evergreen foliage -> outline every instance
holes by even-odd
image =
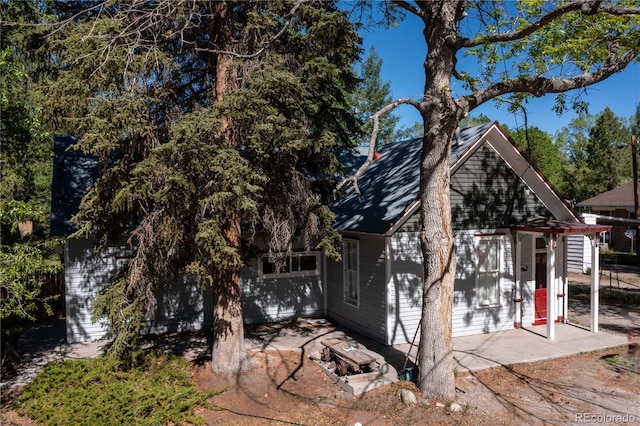
[[[42,308],[50,314],[52,297],[41,295],[43,275],[58,271],[61,265],[55,253],[57,242],[48,239],[48,220],[47,215],[50,210],[50,192],[52,175],[53,139],[43,122],[38,101],[40,93],[39,82],[47,63],[35,53],[42,43],[43,26],[49,19],[39,3],[29,2],[8,2],[0,10],[0,19],[2,23],[2,33],[0,37],[0,132],[2,139],[0,162],[0,251],[0,318],[16,317],[34,319],[35,311]],[[33,234],[20,233],[19,226],[20,222],[33,224]]]
[[[562,175],[563,157],[560,149],[554,142],[552,136],[537,127],[533,126],[526,129],[520,128],[516,130],[506,130],[523,152],[524,155],[554,186],[559,187],[562,183]]]
[[[185,359],[156,352],[145,353],[139,352],[135,354],[132,367],[125,370],[115,357],[105,356],[92,359],[69,360],[51,363],[31,382],[26,386],[17,403],[17,407],[40,425],[137,425],[182,424],[203,425],[205,421],[194,413],[197,406],[213,408],[207,401],[215,392],[204,393],[197,390],[190,374],[190,364]]]
[[[368,143],[368,136],[373,132],[373,123],[369,117],[376,112],[392,102],[392,98],[390,90],[390,83],[381,81],[380,73],[383,61],[372,46],[364,60],[359,67],[359,82],[356,90],[352,96],[351,100],[353,107],[362,123],[362,129],[364,137],[363,142]],[[378,140],[381,144],[398,141],[395,127],[401,117],[393,113],[389,113],[380,118]]]
[[[630,132],[608,107],[596,117],[595,124],[589,133],[589,141],[586,151],[586,165],[591,172],[588,176],[588,185],[590,193],[585,194],[586,198],[611,190],[620,184],[624,175],[628,176],[631,169],[630,164],[631,156],[630,147],[626,147],[630,141]]]
[[[204,283],[220,286],[230,275],[237,278],[244,260],[241,247],[236,241],[241,226],[250,235],[266,235],[273,260],[283,262],[295,238],[301,237],[308,247],[321,247],[330,255],[337,256],[338,234],[331,228],[332,216],[325,204],[342,170],[335,153],[351,145],[359,124],[347,103],[357,81],[351,67],[359,54],[359,38],[345,16],[330,2],[222,2],[168,0],[135,4],[87,1],[74,3],[59,17],[63,25],[49,39],[49,52],[60,60],[59,78],[49,86],[47,112],[80,139],[77,148],[97,156],[102,174],[87,194],[75,219],[79,236],[93,235],[100,249],[127,232],[136,251],[125,276],[118,276],[96,301],[97,314],[108,317],[117,336],[112,349],[121,355],[131,350],[143,316],[154,307],[153,291],[172,280],[179,271],[196,273]],[[239,301],[239,295],[225,287],[223,299]],[[125,305],[133,309],[124,317],[118,313]],[[241,321],[241,311],[232,314]]]
[[[559,188],[567,199],[578,202],[589,198],[612,189],[621,184],[631,181],[632,175],[630,140],[631,136],[630,129],[625,124],[626,120],[615,115],[608,107],[595,116],[584,113],[580,115],[558,133],[558,143],[562,148],[565,158],[562,170],[562,179]]]

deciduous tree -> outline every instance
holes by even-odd
[[[450,401],[455,397],[452,350],[452,320],[453,288],[456,264],[453,244],[449,184],[451,142],[460,121],[476,108],[486,102],[508,96],[511,104],[517,107],[530,96],[561,94],[557,99],[558,110],[566,108],[568,99],[562,94],[571,90],[584,91],[590,85],[604,80],[638,59],[640,51],[640,32],[638,28],[639,5],[637,1],[613,2],[605,1],[522,1],[515,2],[391,0],[383,3],[374,3],[388,11],[390,3],[404,10],[410,19],[419,19],[423,30],[414,37],[423,39],[427,49],[424,65],[423,95],[419,98],[401,98],[381,109],[374,119],[401,104],[413,105],[424,120],[423,150],[420,168],[420,191],[422,228],[420,238],[424,264],[423,303],[418,385],[426,397]],[[477,58],[477,67],[462,68],[461,57]],[[584,106],[578,96],[568,102],[580,108]]]

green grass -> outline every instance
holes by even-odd
[[[190,375],[190,363],[184,359],[156,352],[138,354],[134,367],[124,370],[114,357],[104,356],[93,359],[71,360],[51,363],[26,387],[16,403],[17,409],[41,425],[105,425],[124,424],[128,425],[205,424],[204,420],[195,414],[195,406],[216,409],[206,401],[216,392],[205,393],[198,391]]]
[[[631,310],[640,309],[640,294],[621,291],[614,289],[610,290],[601,286],[599,294],[601,303],[606,303],[630,309]],[[590,293],[590,287],[582,286],[569,285],[569,294],[575,296],[588,296]]]

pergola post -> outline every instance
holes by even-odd
[[[555,251],[557,239],[556,235],[552,234],[545,234],[544,237],[546,243],[547,255],[547,325],[547,339],[552,341],[555,340],[555,322],[557,318],[557,294],[558,294],[555,276]]]
[[[598,332],[599,300],[599,240],[599,233],[588,235],[591,240],[591,281],[590,304],[590,328],[591,332],[596,333]]]
[[[522,245],[521,240],[523,236],[516,232],[513,239],[516,246],[515,265],[515,278],[514,301],[515,309],[514,328],[522,328]]]

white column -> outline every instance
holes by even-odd
[[[556,236],[552,234],[545,234],[545,238],[547,253],[547,340],[555,340],[555,322],[557,318],[557,286],[555,276],[555,254]]]
[[[516,233],[513,237],[514,244],[516,245],[515,256],[515,276],[514,307],[515,311],[514,322],[514,328],[522,328],[522,253],[522,234]]]
[[[588,236],[591,240],[591,291],[590,306],[591,310],[590,323],[590,328],[591,332],[596,333],[598,332],[599,300],[599,233]]]
[[[563,245],[563,259],[562,263],[563,267],[563,276],[562,280],[563,290],[563,296],[562,300],[563,308],[563,321],[565,324],[568,323],[568,270],[568,237],[563,237],[562,241]]]

